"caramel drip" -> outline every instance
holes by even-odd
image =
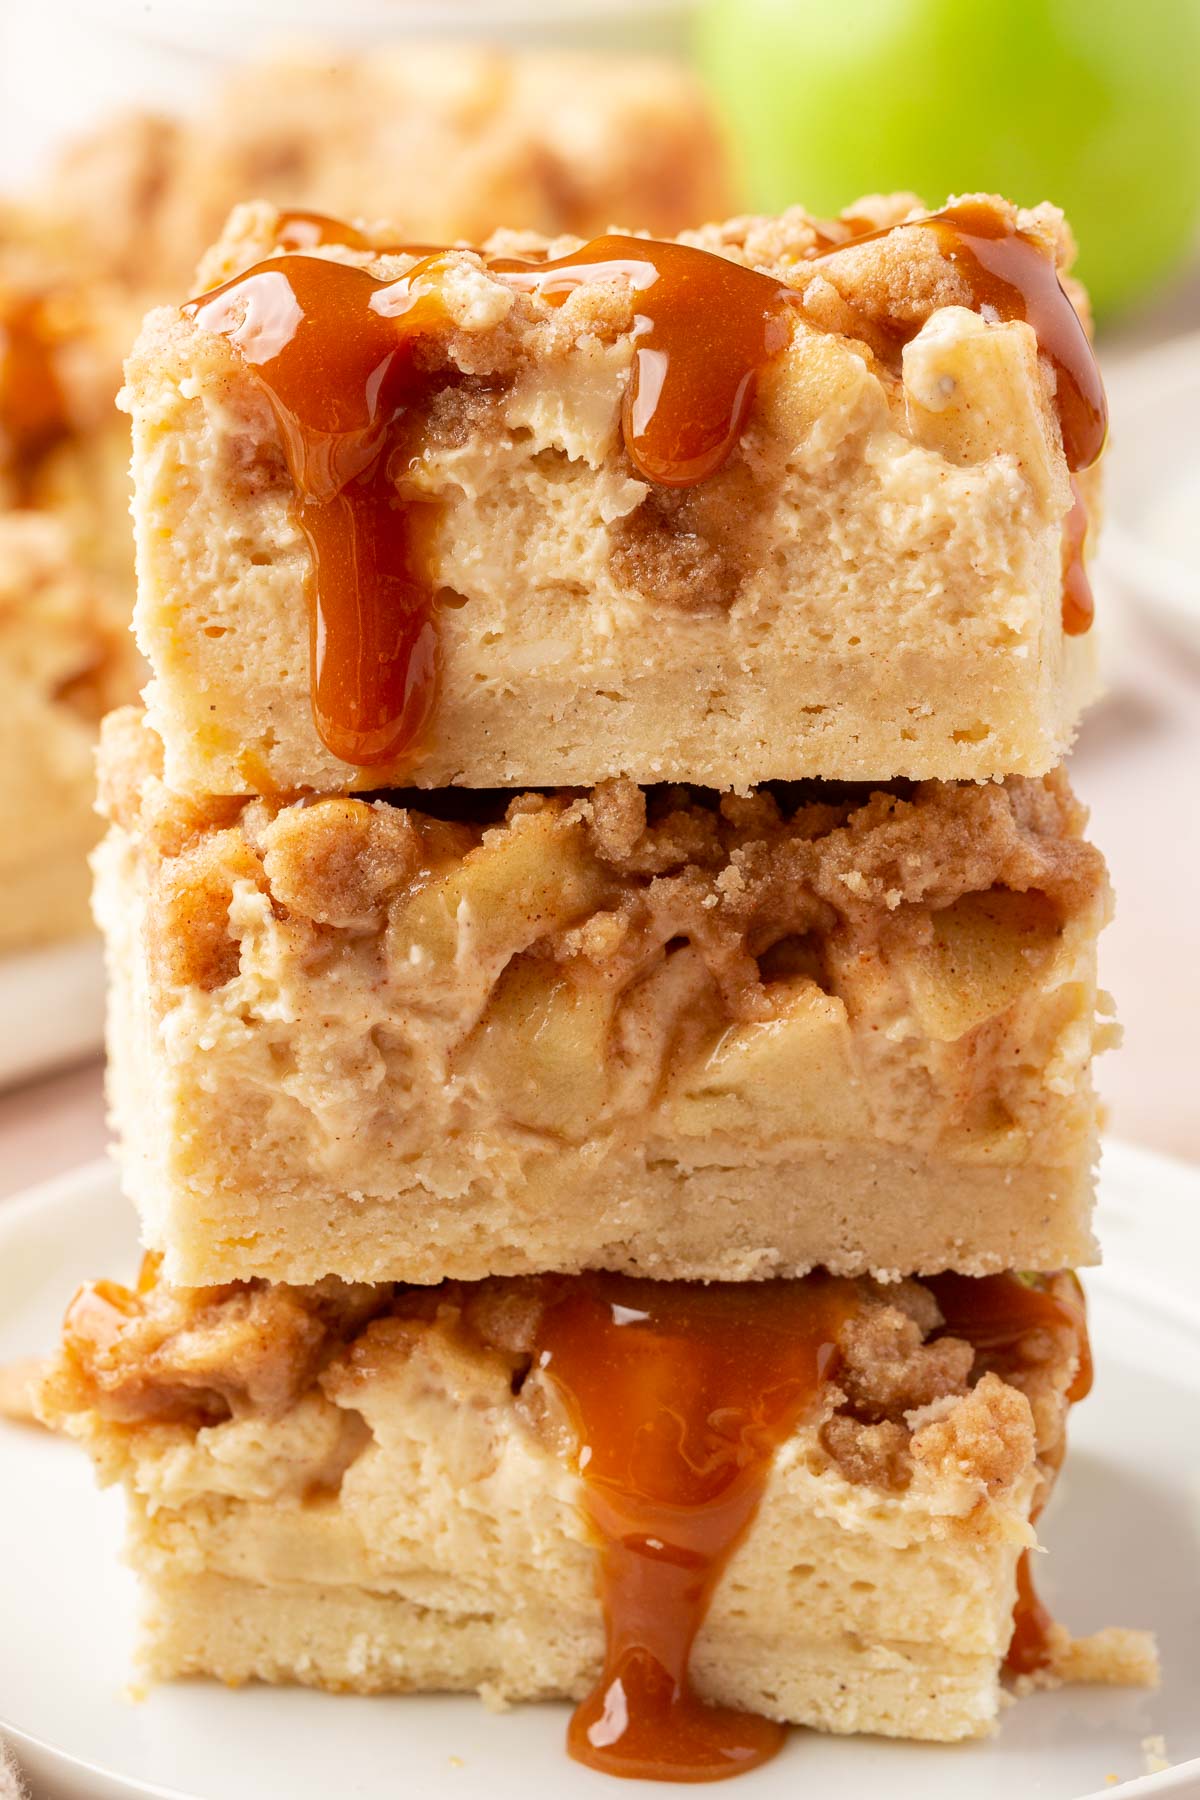
[[[201,328],[224,335],[261,382],[272,404],[298,503],[297,515],[312,552],[310,659],[314,719],[323,742],[340,761],[365,766],[392,761],[416,745],[431,713],[436,685],[436,637],[425,544],[438,510],[432,503],[402,499],[396,484],[417,448],[422,408],[449,377],[420,370],[414,352],[419,339],[447,328],[434,257],[424,259],[398,280],[386,282],[338,261],[286,254],[262,264],[184,309]]]
[[[1073,1404],[1085,1398],[1092,1389],[1093,1367],[1086,1320],[1086,1303],[1081,1284],[1074,1275],[1049,1276],[1006,1274],[977,1277],[949,1273],[922,1279],[936,1296],[947,1335],[969,1341],[983,1357],[1000,1356],[1009,1367],[1020,1361],[1021,1340],[1038,1330],[1065,1331],[1074,1335],[1077,1353],[1076,1368],[1066,1399]]]
[[[60,335],[51,324],[51,298],[45,294],[11,298],[0,314],[0,431],[8,441],[18,480],[18,503],[28,503],[29,496],[21,484],[33,464],[67,432],[69,420],[65,396],[56,372],[54,352]]]
[[[280,249],[291,253],[304,254],[325,246],[343,246],[378,256],[395,254],[424,257],[442,254],[447,247],[433,244],[398,242],[378,243],[361,230],[343,220],[317,211],[290,209],[278,213],[274,235],[275,243]]]
[[[1005,1275],[982,1277],[943,1275],[926,1280],[938,1300],[947,1334],[967,1340],[985,1357],[999,1356],[1008,1367],[1020,1361],[1022,1339],[1039,1330],[1069,1331],[1075,1338],[1076,1369],[1066,1396],[1069,1405],[1086,1398],[1092,1387],[1093,1367],[1083,1290],[1074,1274],[1051,1289],[1046,1278]],[[1013,1633],[1004,1663],[1012,1674],[1031,1674],[1052,1662],[1053,1618],[1035,1592],[1030,1555],[1028,1549],[1019,1557]],[[1041,1511],[1040,1504],[1031,1515],[1034,1523]]]
[[[861,215],[843,213],[834,218],[812,223],[813,243],[803,254],[802,260],[809,261],[839,249],[848,248],[852,243],[884,235],[873,221]]]
[[[317,211],[298,209],[289,209],[278,214],[274,236],[279,249],[293,253],[303,253],[323,246],[343,245],[359,251],[373,248],[363,233],[347,222]]]
[[[607,1654],[600,1682],[572,1718],[567,1741],[571,1755],[595,1769],[628,1777],[695,1782],[741,1774],[775,1756],[786,1734],[779,1723],[702,1702],[690,1684],[689,1657],[715,1585],[758,1509],[776,1447],[812,1415],[836,1363],[838,1334],[858,1304],[854,1284],[817,1274],[800,1281],[737,1284],[662,1283],[612,1275],[586,1275],[570,1282],[543,1315],[535,1359],[558,1386],[576,1427],[587,1517],[599,1543],[599,1578],[607,1629]]]
[[[1049,361],[1056,374],[1055,406],[1060,423],[1065,457],[1072,474],[1093,466],[1103,451],[1108,429],[1107,401],[1095,356],[1082,322],[1060,281],[1052,250],[1014,226],[987,204],[970,202],[943,210],[924,223],[937,234],[943,253],[956,263],[971,285],[976,309],[1002,320],[1022,319],[1034,329],[1041,354]]]
[[[1017,1567],[1017,1589],[1013,1615],[1013,1631],[1005,1658],[1005,1667],[1012,1675],[1028,1675],[1049,1667],[1053,1659],[1052,1642],[1055,1630],[1055,1620],[1037,1594],[1032,1573],[1030,1550],[1026,1549],[1021,1552]]]
[[[314,718],[323,743],[340,760],[362,767],[393,763],[413,752],[432,713],[437,678],[435,608],[426,548],[438,509],[403,497],[396,482],[419,451],[423,410],[456,373],[421,370],[414,353],[416,342],[449,327],[439,296],[440,252],[433,252],[391,283],[342,263],[295,253],[273,258],[184,308],[201,328],[226,336],[271,398],[313,563],[309,644]],[[622,412],[631,457],[648,480],[684,487],[712,475],[732,452],[751,408],[758,370],[787,342],[790,289],[720,258],[682,246],[615,237],[602,239],[552,264],[496,260],[492,273],[521,291],[539,292],[556,305],[582,284],[622,278],[638,291],[635,364]],[[305,245],[362,238],[317,214],[288,213],[281,219],[280,232]]]
[[[1093,624],[1095,609],[1094,596],[1085,561],[1085,551],[1089,527],[1089,515],[1078,481],[1072,476],[1073,504],[1065,519],[1063,533],[1063,582],[1062,605],[1063,627],[1066,635],[1082,635]]]
[[[968,201],[928,216],[852,237],[845,245],[819,245],[814,261],[891,236],[897,230],[922,229],[935,233],[942,254],[955,265],[971,288],[974,309],[995,320],[1028,322],[1036,334],[1040,352],[1053,367],[1056,378],[1055,404],[1069,470],[1074,473],[1094,465],[1104,448],[1108,426],[1107,403],[1098,366],[1084,326],[1060,281],[1052,248],[1012,224],[999,209],[983,201]]]
[[[635,358],[622,409],[623,438],[632,461],[646,480],[665,487],[688,487],[709,478],[724,465],[740,437],[750,412],[760,371],[791,339],[790,313],[799,298],[794,289],[726,259],[686,245],[616,235],[602,237],[563,258],[538,263],[493,259],[489,271],[520,290],[561,305],[578,287],[618,279],[637,295],[634,325]]]

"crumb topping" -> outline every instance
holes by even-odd
[[[801,327],[845,337],[864,348],[879,371],[898,372],[899,331],[916,328],[945,307],[972,308],[977,302],[975,287],[958,259],[919,223],[929,210],[911,194],[855,203],[836,219],[823,219],[796,205],[777,216],[749,215],[679,234],[679,242],[731,260],[783,283],[801,294]],[[533,293],[515,293],[486,271],[488,258],[558,259],[579,249],[585,240],[577,236],[544,237],[504,230],[493,234],[478,250],[459,245],[446,253],[442,280],[453,323],[437,352],[467,373],[510,376],[529,361],[560,357],[585,337],[611,343],[632,328],[637,296],[622,278],[579,286],[559,305]],[[237,208],[200,273],[211,287],[277,251],[277,209],[260,202]],[[998,195],[957,196],[954,205],[981,205],[998,221],[1041,244],[1064,274],[1075,257],[1074,243],[1060,211],[1049,204],[1022,210]],[[379,227],[362,243],[324,246],[317,252],[366,267],[383,279],[396,279],[420,260],[418,253],[370,248],[371,237],[384,246],[394,233]],[[486,289],[498,290],[495,305],[479,305]]]
[[[562,1276],[498,1278],[426,1288],[355,1285],[330,1279],[310,1288],[253,1282],[206,1289],[176,1289],[158,1280],[155,1259],[148,1259],[137,1292],[106,1281],[81,1288],[67,1314],[61,1354],[43,1389],[43,1409],[53,1417],[90,1409],[124,1427],[174,1422],[195,1428],[253,1414],[279,1416],[318,1381],[334,1397],[353,1405],[354,1388],[433,1337],[500,1362],[506,1389],[519,1398],[535,1431],[543,1427],[547,1403],[531,1366],[543,1312],[574,1278]],[[913,1279],[888,1289],[865,1277],[856,1283],[857,1304],[843,1328],[820,1410],[820,1445],[825,1456],[849,1481],[896,1490],[907,1486],[917,1469],[951,1470],[997,1490],[1015,1481],[1035,1455],[1047,1473],[1061,1460],[1067,1393],[1076,1353],[1066,1334],[1039,1333],[1040,1344],[1021,1339],[1003,1355],[980,1357],[967,1342],[945,1334],[933,1289]]]
[[[300,956],[319,955],[330,931],[384,935],[439,880],[469,885],[475,868],[522,868],[540,843],[533,879],[506,884],[506,907],[491,917],[497,975],[509,956],[532,955],[620,991],[683,942],[700,954],[723,1012],[734,1021],[769,1019],[799,973],[838,993],[839,969],[875,967],[883,934],[921,941],[935,917],[971,895],[1027,895],[1022,922],[1031,942],[1052,940],[1066,918],[1105,892],[1103,860],[1080,834],[1085,817],[1061,774],[979,787],[937,782],[872,789],[813,783],[765,788],[746,796],[608,780],[592,790],[497,796],[454,796],[451,817],[437,817],[435,796],[344,797],[283,805],[266,801],[184,801],[142,774],[155,743],[128,714],[106,723],[103,806],[117,823],[150,839],[158,853],[147,931],[157,974],[172,991],[194,985],[207,993],[237,976],[240,944],[229,917],[239,883],[262,891]]]
[[[70,1395],[77,1402],[84,1392],[105,1417],[121,1425],[184,1420],[198,1427],[256,1411],[276,1417],[300,1398],[336,1351],[391,1301],[391,1289],[342,1283],[334,1278],[304,1289],[260,1282],[194,1289],[172,1288],[157,1279],[157,1258],[146,1257],[136,1290],[103,1280],[81,1288],[67,1310],[60,1360],[48,1379],[48,1392],[61,1405]]]
[[[535,880],[525,909],[515,880],[496,933],[511,927],[510,954],[529,952],[622,988],[681,941],[699,951],[730,1018],[772,1017],[777,981],[799,970],[832,985],[821,947],[836,942],[843,961],[872,955],[882,930],[918,931],[965,897],[1000,890],[1029,897],[1030,923],[1053,936],[1065,918],[1104,892],[1103,859],[1081,836],[1085,816],[1061,773],[984,785],[933,782],[876,789],[814,783],[770,786],[745,796],[678,787],[646,789],[620,779],[589,790],[504,796],[455,794],[442,818],[433,794],[295,801],[182,801],[144,773],[158,752],[133,714],[118,714],[107,723],[102,802],[110,817],[155,846],[152,956],[169,987],[217,987],[237,974],[239,947],[229,919],[235,886],[248,882],[269,897],[276,918],[316,955],[329,932],[383,933],[430,884],[460,869],[465,881],[485,857],[517,864],[538,829],[544,878],[561,883],[553,907]]]

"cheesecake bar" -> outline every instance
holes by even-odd
[[[139,663],[129,630],[123,594],[81,566],[62,520],[32,512],[0,513],[0,953],[90,930],[88,853],[101,829],[94,809],[96,737],[100,716],[136,691]]]
[[[582,245],[507,233],[480,250],[407,250],[386,233],[325,222],[296,249],[293,222],[265,204],[240,209],[201,270],[213,293],[150,314],[127,367],[125,402],[133,417],[139,641],[154,670],[147,702],[174,789],[222,794],[357,791],[388,785],[544,786],[619,777],[741,787],[769,779],[979,779],[1049,770],[1069,743],[1096,676],[1078,549],[1104,432],[1103,397],[1084,327],[1058,277],[1072,251],[1059,213],[975,199],[926,217],[905,197],[869,202],[823,226],[801,211],[710,228],[670,244],[613,235]]]
[[[698,1289],[605,1275],[498,1280],[425,1289],[243,1285],[173,1292],[150,1263],[136,1292],[105,1281],[80,1291],[67,1314],[62,1353],[40,1396],[44,1417],[87,1442],[104,1482],[123,1481],[129,1498],[129,1554],[146,1590],[141,1659],[148,1675],[293,1681],[345,1691],[476,1690],[493,1699],[582,1698],[571,1747],[602,1751],[615,1688],[627,1729],[611,1759],[664,1751],[662,1671],[675,1677],[675,1742],[736,1727],[769,1754],[773,1721],[938,1740],[979,1737],[996,1722],[1001,1664],[1127,1680],[1154,1680],[1153,1649],[1141,1634],[1110,1632],[1075,1648],[1061,1627],[1034,1623],[1035,1603],[1017,1601],[1019,1562],[1062,1457],[1067,1403],[1087,1390],[1086,1336],[1073,1277],[955,1279],[886,1287],[827,1278]]]
[[[1110,905],[1105,871],[1062,774],[997,784],[779,785],[747,795],[609,782],[581,791],[402,793],[293,801],[180,798],[161,782],[157,738],[128,708],[107,720],[100,766],[110,832],[97,854],[97,915],[107,938],[110,976],[110,1095],[126,1186],[171,1280],[413,1280],[603,1267],[673,1278],[752,1278],[824,1265],[840,1274],[1045,1269],[1095,1260],[1089,1218],[1097,1129],[1090,1060],[1114,1029],[1096,1019],[1095,942]]]

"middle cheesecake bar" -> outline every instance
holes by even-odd
[[[101,762],[110,833],[99,855],[98,908],[111,960],[111,1095],[127,1183],[170,1280],[191,1284],[247,1278],[423,1281],[590,1267],[685,1279],[744,1279],[825,1267],[840,1275],[1051,1269],[1095,1260],[1089,1221],[1097,1125],[1089,1062],[1109,1027],[1096,1024],[1095,939],[1110,906],[1105,871],[1062,774],[995,784],[773,785],[744,795],[616,781],[581,790],[385,794],[291,801],[179,796],[163,785],[159,739],[129,710],[108,720]]]

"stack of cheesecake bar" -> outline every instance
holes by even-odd
[[[202,298],[150,314],[126,372],[135,446],[139,642],[153,669],[145,708],[107,721],[97,904],[111,959],[111,1096],[123,1174],[149,1250],[136,1290],[101,1281],[76,1296],[42,1405],[127,1486],[149,1673],[305,1682],[340,1690],[474,1689],[499,1699],[573,1697],[572,1751],[613,1772],[701,1779],[761,1763],[787,1723],[944,1740],[987,1733],[998,1715],[1001,1676],[1151,1680],[1153,1647],[1128,1630],[1073,1641],[1037,1601],[1027,1554],[1091,1369],[1076,1265],[1096,1260],[1090,1217],[1097,1137],[1090,1059],[1114,1028],[1099,1023],[1094,952],[1110,892],[1059,762],[1096,680],[1082,550],[1105,414],[1059,214],[975,198],[931,216],[906,197],[866,200],[838,220],[743,219],[677,240],[492,238],[485,250],[405,248],[377,229],[309,219],[301,252],[286,214],[243,206],[206,262]]]

